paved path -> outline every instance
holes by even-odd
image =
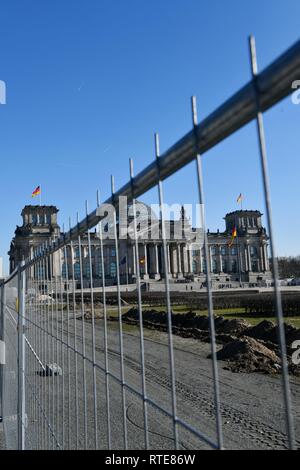
[[[93,371],[96,375],[98,448],[107,448],[107,428],[105,374],[97,367],[93,367],[91,361],[86,361],[86,385],[88,433],[86,443],[84,437],[83,359],[77,354],[77,375],[75,371],[75,355],[71,348],[50,342],[51,337],[39,337],[35,349],[43,363],[56,362],[63,367],[63,377],[38,377],[35,370],[41,367],[28,351],[28,356],[32,369],[27,381],[34,384],[38,398],[50,420],[57,443],[70,448],[76,448],[76,421],[78,428],[78,446],[92,448],[96,445],[94,428]],[[220,363],[220,377],[222,413],[225,447],[236,449],[273,449],[286,447],[285,421],[280,378],[258,374],[235,374],[223,369],[224,364]],[[174,336],[176,383],[178,416],[214,442],[216,438],[211,360],[206,359],[211,347],[207,344]],[[167,334],[145,329],[145,355],[147,396],[171,412],[170,379]],[[143,403],[139,396],[126,389],[125,396],[125,421],[128,437],[128,449],[140,449],[144,447],[144,428]],[[138,328],[124,325],[124,370],[126,383],[137,390],[141,389],[140,344]],[[172,420],[149,404],[148,409],[148,435],[151,449],[169,449],[174,447]],[[110,377],[109,386],[111,438],[112,449],[124,449],[124,427],[121,386]],[[46,420],[37,419],[34,423],[33,416],[40,417],[41,413],[34,413],[32,395],[28,391],[28,404],[29,414],[27,435],[33,441],[27,445],[35,447],[37,435],[42,446],[54,446],[56,442],[40,423]],[[120,378],[119,334],[117,321],[108,324],[108,350],[109,370]],[[199,449],[209,447],[201,439],[179,426],[179,441],[182,449]],[[103,320],[97,320],[95,327],[95,362],[104,368]],[[292,390],[295,407],[294,411],[300,447],[300,414],[299,410],[300,396],[300,381],[292,378]],[[69,343],[73,348],[77,340],[76,348],[82,352],[81,320],[76,320],[76,337],[74,333],[74,322],[69,320]],[[86,357],[92,358],[92,330],[90,322],[85,321]],[[54,336],[56,330],[61,338],[61,319],[54,319]],[[67,343],[67,321],[65,317],[63,327],[63,341]],[[78,414],[76,414],[76,398],[78,402]],[[67,373],[69,366],[71,373]]]
[[[66,311],[57,315],[45,308],[37,317],[33,314],[26,326],[26,426],[26,448],[95,448],[107,449],[108,445],[107,411],[103,319],[95,320],[95,362],[93,367],[92,326],[91,321],[74,320],[71,312],[68,322]],[[284,411],[280,378],[257,374],[239,374],[224,370],[224,363],[220,362],[221,405],[225,447],[231,449],[279,449],[287,447]],[[177,401],[177,415],[211,441],[216,443],[216,429],[214,409],[214,395],[211,362],[207,357],[210,351],[210,345],[198,341],[174,336],[174,347]],[[110,376],[108,385],[111,441],[112,449],[124,449],[124,427],[127,431],[129,449],[142,449],[145,445],[145,433],[143,403],[140,396],[128,388],[141,391],[140,340],[138,328],[123,324],[124,368],[125,380],[128,386],[125,391],[125,414],[122,405],[122,390],[119,382]],[[167,334],[145,329],[145,355],[147,396],[164,409],[170,412],[172,408]],[[147,412],[149,448],[154,449],[174,449],[173,423],[171,419],[149,403]],[[108,327],[108,362],[110,372],[120,380],[120,346],[117,322],[109,322]],[[10,360],[7,365],[7,371],[10,382],[6,391],[7,400],[11,406],[9,446],[14,448],[16,435],[16,400],[14,396],[16,387],[15,360]],[[178,426],[180,449],[200,449],[209,447],[205,441],[181,426]],[[300,379],[292,378],[291,383],[298,443],[300,449]],[[50,363],[57,363],[62,367],[63,375],[50,377],[37,374],[42,370],[42,366]],[[82,357],[83,348],[82,331],[83,325],[85,329],[85,362]],[[8,355],[13,358],[13,348]],[[15,323],[10,322],[13,331]],[[88,429],[85,434],[85,421]]]

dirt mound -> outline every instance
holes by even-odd
[[[197,315],[193,312],[186,312],[188,313],[176,314],[172,313],[172,326],[180,328],[196,328],[205,331],[209,331],[209,320],[207,315]],[[237,335],[249,329],[250,324],[243,319],[234,319],[230,320],[220,316],[215,316],[215,325],[216,333],[221,334]],[[143,310],[143,320],[149,322],[162,325],[167,323],[167,316],[166,312],[159,312],[155,310]],[[122,317],[125,321],[128,319],[139,320],[139,313],[136,308],[132,308]]]
[[[264,320],[257,325],[242,332],[247,336],[257,339],[271,342],[278,345],[278,328],[274,323],[270,321]],[[300,340],[300,330],[289,324],[285,323],[284,327],[285,327],[286,342],[288,346],[296,340]]]
[[[225,345],[217,354],[217,359],[228,361],[228,366],[227,368],[235,372],[253,372],[276,373],[280,368],[279,359],[275,352],[265,346],[261,341],[248,337],[243,337]]]
[[[242,319],[226,319],[223,317],[216,316],[218,317],[215,317],[215,322],[216,332],[222,334],[220,333],[225,334],[238,335],[245,332],[245,331],[249,329],[250,325],[246,320]]]
[[[273,336],[269,333],[272,332],[275,326],[276,325],[272,322],[267,320],[264,320],[255,326],[250,328],[245,331],[245,334],[249,337],[256,339],[267,340],[269,340],[270,335]]]
[[[217,354],[217,358],[227,362],[226,368],[236,372],[260,372],[272,374],[280,372],[279,348],[277,334],[277,326],[273,322],[265,320],[253,327],[246,321],[242,318],[232,319],[227,319],[221,316],[215,316],[216,343],[224,346]],[[185,313],[172,313],[172,328],[173,334],[186,338],[192,338],[200,341],[209,343],[211,341],[208,315],[197,315],[193,312]],[[154,310],[143,310],[143,319],[144,327],[155,330],[167,332],[167,313]],[[299,375],[300,366],[293,365],[291,361],[291,356],[293,353],[292,345],[293,341],[300,339],[300,330],[286,323],[285,328],[290,372],[294,375]],[[126,323],[137,325],[139,322],[139,314],[138,309],[133,308],[121,317]]]

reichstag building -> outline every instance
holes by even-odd
[[[262,224],[262,213],[257,210],[239,210],[226,214],[224,230],[213,232],[208,231],[209,259],[213,285],[223,287],[240,283],[246,286],[265,285],[270,276],[268,253],[268,236]],[[71,246],[54,254],[52,258],[52,265],[47,267],[47,277],[75,278],[78,286],[89,287],[91,275],[95,287],[102,285],[102,278],[104,274],[106,285],[116,284],[117,266],[115,240],[103,237],[104,273],[102,273],[99,230],[90,231],[91,263],[89,257],[88,234],[81,236],[80,247],[77,239],[73,241]],[[180,219],[168,221],[170,229],[167,240],[167,276],[173,282],[196,281],[205,286],[206,278],[206,265],[202,243],[194,242],[197,229],[192,227],[182,207]],[[9,249],[10,273],[14,270],[21,260],[33,255],[38,246],[56,239],[63,234],[57,221],[58,209],[54,206],[26,205],[21,212],[23,223],[17,227]],[[129,236],[125,239],[120,239],[118,243],[120,277],[122,285],[134,283],[136,279],[136,266],[138,260],[141,277],[145,283],[158,284],[166,275],[164,268],[161,233],[161,223],[158,222],[156,238],[138,235],[138,254],[135,249],[135,241]],[[45,272],[35,272],[39,268],[35,267],[32,277],[44,276]],[[183,225],[186,229],[178,236]],[[89,270],[92,265],[92,274]],[[82,265],[82,277],[80,267]]]

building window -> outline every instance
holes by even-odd
[[[197,273],[197,262],[194,260],[192,264],[192,271],[193,273]]]
[[[206,261],[207,260],[203,259],[202,264],[203,268],[203,272],[206,273],[207,270],[206,265]]]
[[[62,277],[65,279],[67,279],[67,274],[68,272],[66,263],[64,262],[62,265]]]
[[[217,273],[218,271],[217,261],[218,260],[214,259],[212,261],[212,269],[214,273]]]
[[[98,266],[98,275],[101,279],[102,277],[102,264],[100,259],[99,257]]]
[[[258,262],[256,261],[252,261],[251,265],[252,267],[252,271],[254,272],[258,272]]]
[[[113,257],[117,256],[116,255],[116,251],[115,248],[111,248],[110,252],[110,256]]]
[[[50,225],[51,223],[51,215],[50,214],[46,214],[45,219],[46,224]]]
[[[222,261],[222,271],[226,273],[227,271],[227,260],[223,258]]]
[[[37,279],[38,279],[42,280],[41,279],[45,278],[45,267],[43,266],[38,266],[40,265],[36,266],[36,271]]]
[[[226,246],[222,246],[221,249],[221,253],[222,255],[226,255],[227,253],[227,247]]]
[[[250,246],[250,256],[253,257],[257,256],[257,248],[254,246]]]
[[[38,215],[34,214],[32,216],[32,223],[33,225],[37,225],[38,221],[37,216]]]
[[[194,257],[198,255],[198,250],[193,248],[192,251],[192,256]]]
[[[83,275],[85,278],[89,278],[90,276],[90,267],[89,262],[85,262],[84,264],[83,271]]]
[[[110,265],[110,276],[113,278],[115,278],[117,274],[116,264],[115,262],[111,262]]]
[[[237,254],[237,248],[238,247],[235,246],[231,247],[231,254],[232,256],[236,256]]]
[[[217,253],[217,249],[214,245],[212,248],[211,246],[211,253],[212,255],[216,255]]]
[[[231,265],[231,271],[234,273],[238,272],[237,271],[237,262],[236,260],[232,260]]]
[[[74,276],[76,280],[80,279],[80,263],[78,262],[77,261],[74,265]]]

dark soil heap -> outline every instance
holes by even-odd
[[[281,369],[279,355],[278,336],[277,327],[273,322],[265,320],[253,327],[248,322],[241,318],[233,319],[227,319],[221,316],[215,316],[216,343],[224,346],[217,354],[217,359],[227,361],[226,368],[236,372],[247,372],[278,373]],[[172,314],[172,330],[174,334],[187,338],[193,338],[205,342],[210,342],[210,329],[208,315],[196,315],[193,311],[181,314]],[[154,310],[145,310],[143,313],[143,325],[148,328],[163,331],[167,331],[167,313]],[[291,363],[291,356],[294,351],[291,344],[296,340],[300,340],[300,330],[286,323],[285,328],[288,358],[290,372],[295,375],[300,375],[300,366]],[[133,308],[122,316],[123,321],[130,324],[139,324],[139,312],[137,308]]]
[[[272,373],[277,373],[280,369],[280,361],[276,353],[264,345],[261,341],[245,336],[224,346],[217,354],[217,359],[228,361],[226,369],[228,369],[234,372],[259,372],[271,374]]]

